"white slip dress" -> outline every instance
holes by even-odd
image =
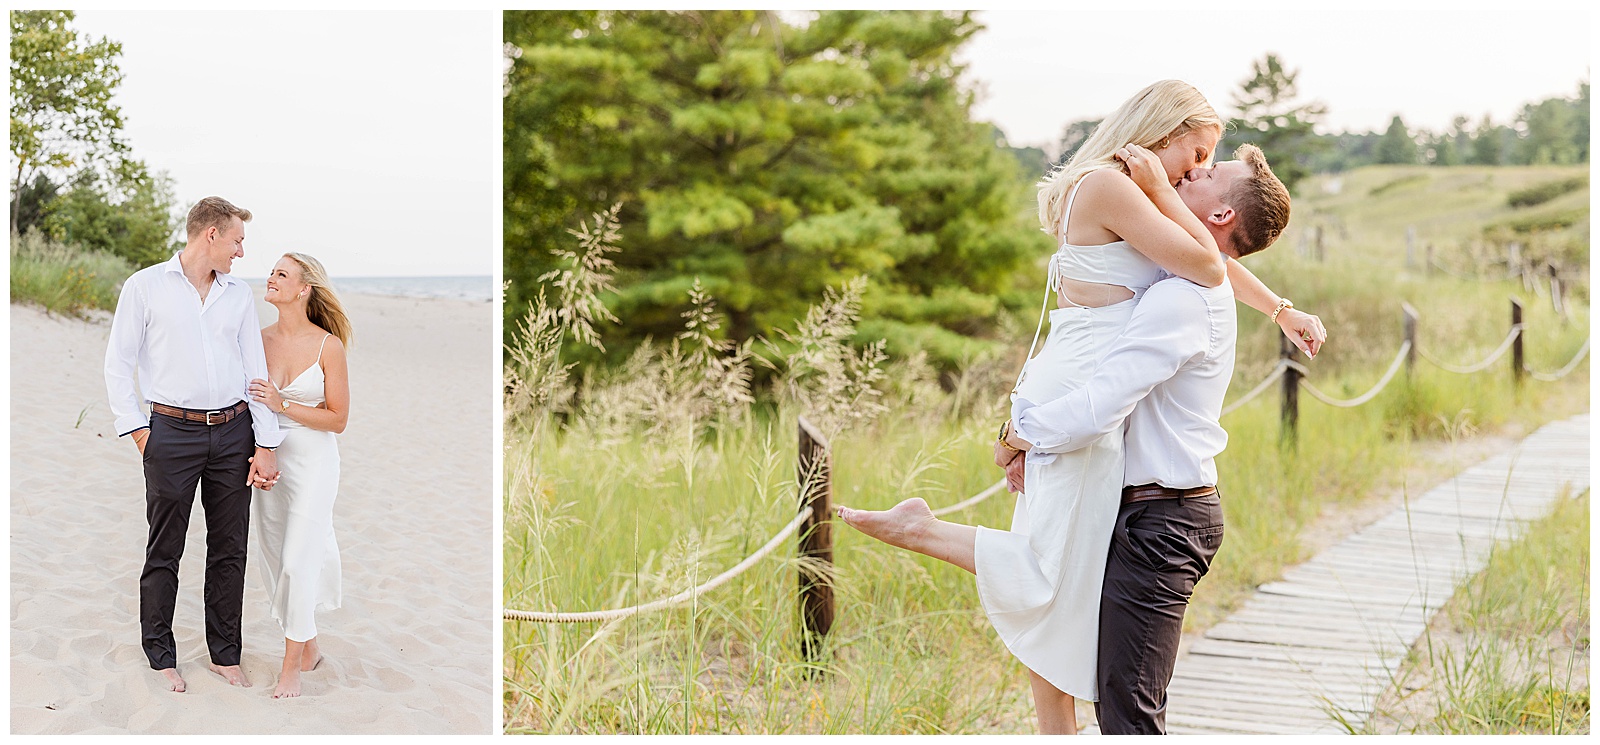
[[[1004,644],[1024,665],[1062,691],[1082,700],[1097,701],[1096,667],[1100,595],[1123,482],[1123,438],[1121,429],[1072,452],[1027,455],[1024,493],[1018,493],[1010,532],[978,526],[975,549],[976,578],[982,607]],[[1063,217],[1063,244],[1051,258],[1041,322],[1062,278],[1127,287],[1134,297],[1105,307],[1068,306],[1049,310],[1051,330],[1036,358],[1032,346],[1012,395],[1014,412],[1020,400],[1043,405],[1084,385],[1105,352],[1123,332],[1143,291],[1166,274],[1125,241],[1080,247],[1065,242],[1066,226],[1078,185],[1073,186]]]
[[[281,478],[270,492],[254,488],[251,507],[263,560],[260,564],[272,615],[282,628],[287,639],[301,643],[316,636],[315,611],[341,607],[341,563],[331,520],[340,476],[340,457],[334,432],[310,429],[279,412],[277,421],[286,434],[276,453]],[[326,399],[320,347],[317,361],[278,392],[284,400],[314,408]]]

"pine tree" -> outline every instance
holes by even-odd
[[[1317,101],[1297,105],[1298,91],[1295,81],[1300,71],[1288,71],[1276,54],[1270,54],[1252,64],[1252,76],[1241,83],[1232,101],[1241,114],[1230,122],[1230,135],[1225,138],[1228,147],[1249,143],[1261,148],[1284,185],[1292,190],[1297,182],[1311,173],[1310,164],[1316,153],[1325,147],[1325,142],[1316,135],[1315,128],[1326,112],[1326,107]]]

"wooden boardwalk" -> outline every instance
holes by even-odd
[[[1231,616],[1211,629],[1178,661],[1169,693],[1168,724],[1171,734],[1329,734],[1345,732],[1336,716],[1358,729],[1366,722],[1378,697],[1388,688],[1405,654],[1461,582],[1483,569],[1491,546],[1519,535],[1527,522],[1546,515],[1566,487],[1574,496],[1589,487],[1589,415],[1548,424],[1510,450],[1477,464],[1284,574],[1283,580],[1265,584]]]

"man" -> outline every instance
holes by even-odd
[[[197,484],[208,528],[204,597],[206,634],[212,669],[233,685],[251,686],[241,669],[241,617],[252,485],[269,490],[278,477],[273,451],[283,438],[273,414],[246,394],[251,378],[268,379],[253,291],[244,282],[229,275],[233,259],[243,257],[244,224],[252,214],[216,196],[198,202],[187,215],[185,248],[170,260],[138,271],[124,283],[114,316],[105,361],[106,384],[119,436],[130,436],[143,456],[149,529],[145,562],[140,579],[141,643],[152,667],[164,675],[171,691],[183,692],[187,686],[178,671],[172,625],[178,585],[178,570]],[[139,408],[141,400],[151,404],[149,418]],[[134,387],[136,369],[142,395]]]
[[[1105,734],[1164,734],[1166,689],[1171,678],[1187,602],[1222,541],[1223,521],[1214,460],[1228,439],[1218,420],[1234,364],[1236,322],[1233,292],[1228,282],[1210,289],[1176,277],[1157,282],[1146,291],[1125,329],[1082,388],[1037,407],[1024,402],[1006,441],[1013,449],[1070,452],[1125,426],[1125,486],[1105,572],[1099,623],[1097,717]],[[1205,223],[1222,252],[1235,259],[1263,250],[1280,235],[1289,218],[1289,194],[1270,169],[1259,149],[1245,144],[1236,153],[1238,159],[1191,171],[1177,187],[1184,202]],[[1024,459],[1007,456],[998,445],[996,457],[1016,485]]]

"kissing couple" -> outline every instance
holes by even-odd
[[[251,517],[256,522],[271,616],[283,627],[286,649],[273,699],[300,696],[302,672],[313,671],[322,659],[313,613],[341,607],[340,562],[331,519],[341,470],[335,435],[344,431],[350,410],[346,348],[351,338],[351,323],[320,262],[305,254],[287,253],[274,266],[263,298],[277,309],[277,322],[261,329],[252,288],[229,274],[233,260],[244,256],[244,225],[253,214],[219,197],[206,197],[188,211],[185,247],[168,261],[142,269],[124,281],[113,318],[105,362],[106,385],[119,436],[129,436],[142,454],[146,487],[147,547],[139,585],[142,646],[152,668],[162,673],[171,692],[186,691],[172,629],[180,563],[197,487],[206,519],[204,618],[211,670],[234,686],[252,686],[241,667],[244,577]]]
[[[999,429],[993,452],[1018,500],[1009,532],[938,520],[921,498],[906,499],[885,512],[838,508],[840,519],[873,538],[954,564],[975,574],[982,608],[1008,649],[1027,666],[1041,734],[1076,734],[1075,698],[1093,701],[1101,730],[1107,734],[1164,734],[1167,697],[1188,601],[1222,542],[1224,526],[1215,460],[1228,439],[1218,420],[1234,366],[1236,331],[1235,299],[1269,316],[1302,351],[1313,358],[1328,336],[1320,320],[1276,295],[1236,260],[1266,249],[1282,234],[1290,215],[1290,195],[1256,146],[1242,145],[1234,160],[1211,164],[1224,124],[1200,92],[1182,81],[1166,80],[1147,86],[1109,115],[1071,158],[1039,184],[1040,222],[1060,245],[1049,261],[1045,303],[1056,296],[1049,335],[1036,357],[1030,352],[1012,392],[1012,413]]]

